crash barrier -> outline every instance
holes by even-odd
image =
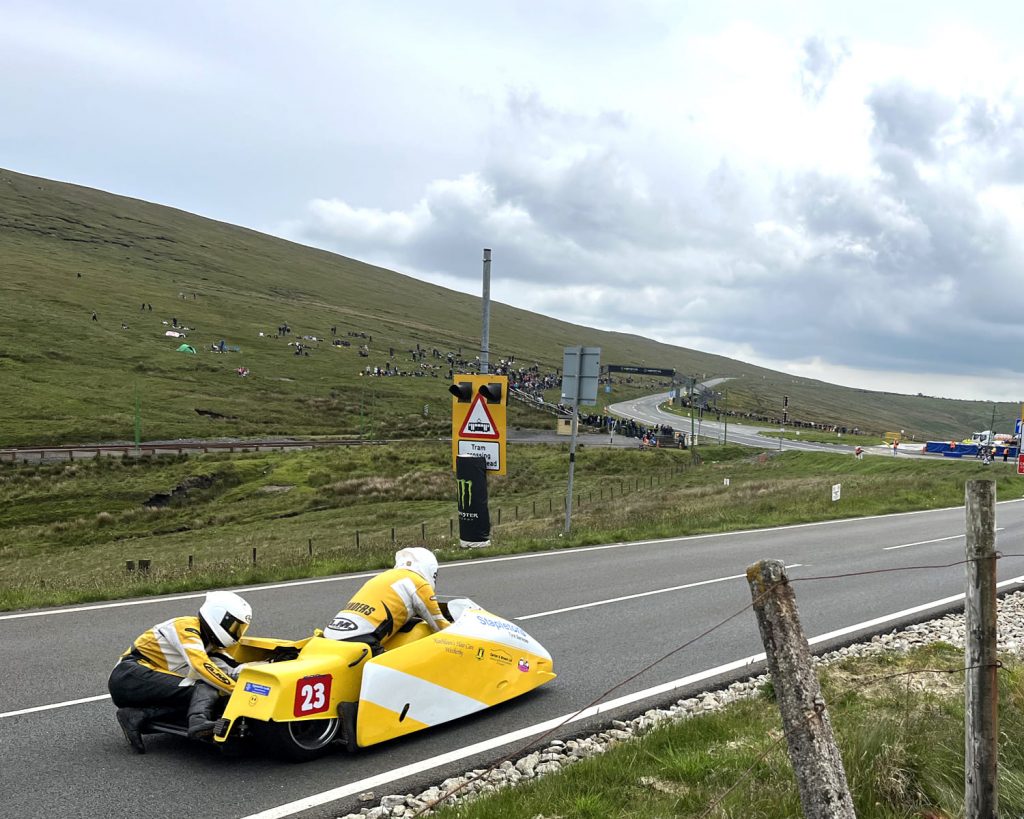
[[[661,448],[671,448],[686,449],[686,435],[682,433],[675,435],[660,435],[651,436],[654,441],[654,446]]]
[[[981,447],[977,444],[971,443],[944,441],[928,441],[925,445],[924,452],[940,454],[949,457],[981,457]],[[1002,458],[1005,451],[1008,458],[1016,458],[1019,450],[1017,446],[1010,446],[997,443],[993,445],[993,457]]]
[[[513,387],[510,387],[508,391],[509,397],[522,403],[530,408],[539,410],[559,417],[564,416],[564,411],[555,404],[544,401],[542,397],[535,396]]]
[[[0,463],[41,463],[48,460],[66,460],[71,461],[104,456],[131,457],[150,457],[162,455],[183,455],[216,452],[241,453],[346,446],[382,445],[395,442],[388,439],[359,440],[353,439],[325,439],[321,440],[270,440],[222,442],[183,442],[149,443],[137,447],[132,444],[123,444],[16,448],[0,449]]]

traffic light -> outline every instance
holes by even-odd
[[[461,381],[451,384],[448,389],[459,403],[467,403],[471,401],[474,395],[472,382]],[[486,402],[496,404],[501,403],[502,397],[502,385],[498,382],[480,384],[477,393],[483,397]]]
[[[478,390],[479,394],[483,396],[486,401],[493,404],[501,403],[502,397],[502,384],[494,382],[481,385]]]

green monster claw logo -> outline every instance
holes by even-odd
[[[465,509],[471,506],[472,502],[472,481],[465,479],[457,479],[458,495],[458,508]]]

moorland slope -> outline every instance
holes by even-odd
[[[473,360],[479,350],[480,300],[352,259],[166,207],[92,189],[0,170],[0,390],[5,398],[0,446],[131,440],[138,394],[144,439],[310,435],[394,437],[441,436],[449,429],[448,352]],[[731,408],[777,415],[783,394],[790,397],[790,416],[877,431],[903,429],[919,437],[960,435],[989,426],[993,404],[855,390],[787,375],[737,361],[632,335],[586,328],[501,304],[491,305],[491,361],[514,355],[517,366],[538,364],[545,372],[559,367],[564,345],[600,345],[604,362],[675,368],[679,373],[730,377],[728,400]],[[667,386],[652,380],[618,388],[601,399],[611,401]],[[422,373],[419,377],[366,378],[359,373],[368,365]],[[1016,414],[1015,404],[996,407],[1000,429]],[[187,329],[182,339],[164,335],[177,324]],[[332,329],[352,346],[332,346]],[[238,351],[213,353],[221,340]],[[531,417],[520,412],[512,422],[529,425]],[[424,359],[412,360],[417,346],[428,351]],[[177,351],[186,342],[197,350],[195,355]],[[307,348],[296,356],[297,339]]]

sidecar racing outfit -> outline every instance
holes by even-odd
[[[439,631],[450,625],[441,612],[433,586],[437,573],[437,560],[430,551],[422,547],[405,548],[396,553],[396,567],[369,579],[324,629],[324,638],[368,643],[378,654],[382,643],[414,617],[420,618],[434,631]]]
[[[187,711],[189,736],[193,738],[208,736],[213,728],[212,711],[221,693],[230,693],[234,689],[235,663],[228,655],[216,653],[216,649],[233,645],[244,633],[251,619],[251,607],[241,598],[232,592],[210,592],[197,615],[173,618],[157,624],[140,635],[124,653],[110,674],[108,686],[113,702],[118,708],[117,717],[128,741],[138,753],[146,752],[141,737],[143,725],[148,721],[172,718],[183,711]]]

